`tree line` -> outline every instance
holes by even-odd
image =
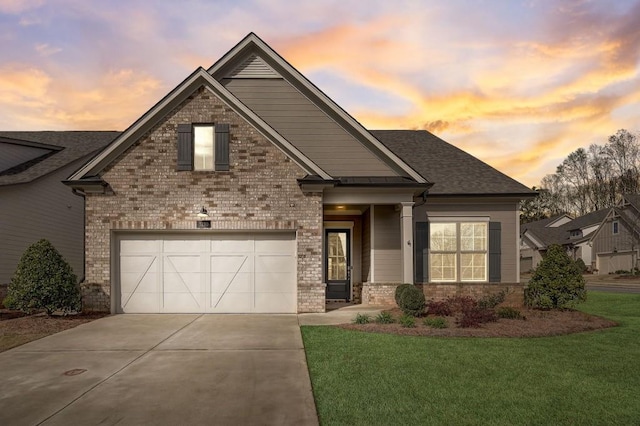
[[[623,194],[630,193],[640,193],[640,135],[621,128],[603,145],[593,144],[586,149],[580,148],[569,154],[557,168],[555,173],[547,175],[541,180],[540,188],[532,187],[539,192],[539,196],[531,200],[526,200],[521,203],[521,222],[525,223],[565,213],[573,215],[577,217],[597,210],[614,206],[620,202]]]

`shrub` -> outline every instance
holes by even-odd
[[[526,319],[521,313],[518,309],[511,307],[499,307],[496,312],[499,318],[510,319]]]
[[[502,290],[495,294],[486,296],[477,301],[478,306],[484,309],[493,309],[505,300],[507,294],[506,290]]]
[[[431,314],[441,316],[449,316],[453,314],[452,309],[448,299],[442,301],[432,301],[427,304],[427,311]]]
[[[535,270],[525,291],[525,304],[531,307],[543,309],[564,309],[569,308],[586,299],[585,281],[575,262],[571,260],[562,247],[558,245],[551,245],[548,250],[546,255]]]
[[[465,310],[469,310],[474,308],[477,306],[477,302],[472,298],[468,296],[455,296],[447,299],[453,313],[454,312],[464,312]]]
[[[4,302],[5,306],[28,313],[44,310],[49,316],[58,310],[67,313],[81,310],[81,299],[79,290],[76,284],[76,278],[70,266],[48,240],[43,239],[29,246],[21,258],[15,273],[12,278],[8,288],[8,294]]]
[[[399,306],[403,313],[407,315],[411,315],[415,317],[420,315],[424,313],[425,305],[425,299],[424,294],[417,286],[411,285],[405,288],[401,293],[399,299]]]
[[[367,314],[362,314],[358,313],[355,318],[353,322],[355,324],[366,324],[370,323],[371,319],[371,317]]]
[[[394,323],[394,319],[392,315],[388,312],[381,312],[375,317],[375,322],[379,324],[390,324]]]
[[[400,284],[397,288],[396,286],[395,295],[395,301],[398,306],[400,306],[400,300],[401,296],[407,288],[416,287],[412,284],[408,284],[406,283],[404,284]]]
[[[405,328],[414,328],[415,326],[415,317],[411,315],[405,314],[400,317],[399,320],[400,325]]]
[[[445,319],[441,317],[428,317],[424,319],[424,325],[429,327],[434,328],[440,329],[447,328],[447,324]]]
[[[583,259],[579,258],[575,261],[577,267],[582,274],[586,273],[587,271],[587,267]]]
[[[489,322],[497,321],[497,316],[494,310],[488,309],[484,309],[477,306],[472,308],[464,310],[462,313],[462,315],[458,321],[458,325],[462,328],[475,327],[479,327],[481,324]]]

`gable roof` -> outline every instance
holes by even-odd
[[[47,154],[14,167],[11,171],[0,176],[0,186],[18,184],[30,182],[48,174],[75,161],[91,154],[103,148],[121,133],[113,131],[0,131],[0,139],[4,142],[46,149],[51,151]]]
[[[508,195],[532,197],[537,193],[464,151],[448,143],[429,132],[424,130],[375,130],[371,133],[416,170],[427,180],[435,184],[428,191],[429,196],[438,195]]]
[[[135,122],[105,149],[69,178],[68,183],[72,184],[83,179],[95,177],[106,167],[173,109],[199,88],[204,86],[241,116],[310,174],[316,174],[325,179],[330,179],[330,176],[309,159],[248,108],[230,92],[201,67],[200,67]]]
[[[531,235],[543,243],[547,246],[554,244],[561,244],[559,245],[580,243],[591,239],[594,232],[590,233],[579,238],[571,238],[571,231],[578,230],[593,225],[600,224],[609,214],[612,209],[607,208],[595,211],[579,217],[557,227],[548,226],[566,215],[562,214],[549,218],[521,225],[521,235],[526,236]]]
[[[226,76],[237,71],[239,66],[246,62],[248,58],[252,58],[257,52],[261,57],[269,62],[267,66],[275,71],[319,107],[323,109],[326,113],[349,133],[353,135],[379,158],[412,179],[419,183],[428,183],[424,176],[377,139],[360,123],[337,104],[289,63],[254,33],[249,34],[208,69],[208,72],[218,80],[222,80]]]

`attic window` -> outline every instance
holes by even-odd
[[[619,233],[619,222],[617,221],[613,221],[612,224],[612,234],[614,234],[614,235]]]
[[[214,170],[215,158],[215,134],[213,125],[194,125],[193,128],[194,154],[194,170]]]
[[[218,124],[179,124],[177,127],[177,171],[229,171],[229,124],[216,123]]]

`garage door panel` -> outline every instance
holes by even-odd
[[[159,294],[156,292],[141,292],[137,291],[134,293],[122,293],[122,307],[124,312],[143,313],[157,313],[159,310]]]
[[[226,272],[230,273],[243,272],[251,273],[251,263],[249,260],[250,256],[246,254],[238,255],[219,255],[217,254],[210,257],[210,270],[213,272],[219,272],[223,273]]]
[[[253,252],[253,240],[246,236],[221,235],[213,237],[210,243],[210,251],[213,253],[242,253]]]
[[[206,249],[207,242],[200,240],[167,240],[163,241],[163,251],[166,253],[200,253],[207,250]]]
[[[236,274],[232,273],[211,273],[211,291],[216,293],[231,292],[248,292],[252,291],[253,278],[251,273],[240,273]]]
[[[288,273],[292,273],[295,271],[295,267],[292,256],[286,255],[263,255],[257,254],[255,258],[255,269],[256,273],[284,272]]]
[[[178,293],[165,292],[163,295],[164,312],[171,313],[193,313],[202,312],[204,308],[201,301],[205,300],[203,293],[194,293],[176,292]]]
[[[120,249],[121,253],[133,253],[158,252],[159,248],[160,242],[156,240],[151,240],[143,239],[141,240],[121,240],[120,245]]]
[[[255,243],[255,251],[258,253],[272,253],[276,252],[281,253],[293,253],[293,237],[286,235],[264,235],[256,238]]]
[[[252,300],[252,293],[248,292],[227,292],[225,293],[211,293],[210,305],[211,311],[223,313],[238,313],[251,312],[253,311]]]
[[[287,292],[291,292],[291,285],[292,275],[288,273],[270,273],[266,274],[257,274],[255,281],[255,290],[260,293],[264,292],[267,293],[280,292],[282,293]]]
[[[297,306],[296,293],[295,234],[285,234],[239,234],[198,235],[188,236],[155,234],[134,236],[120,240],[120,283],[121,311],[135,313],[159,312],[174,313],[209,312],[232,313],[269,312],[295,312]]]
[[[297,303],[296,295],[289,292],[283,293],[255,293],[255,311],[261,313],[289,313],[295,311]]]

